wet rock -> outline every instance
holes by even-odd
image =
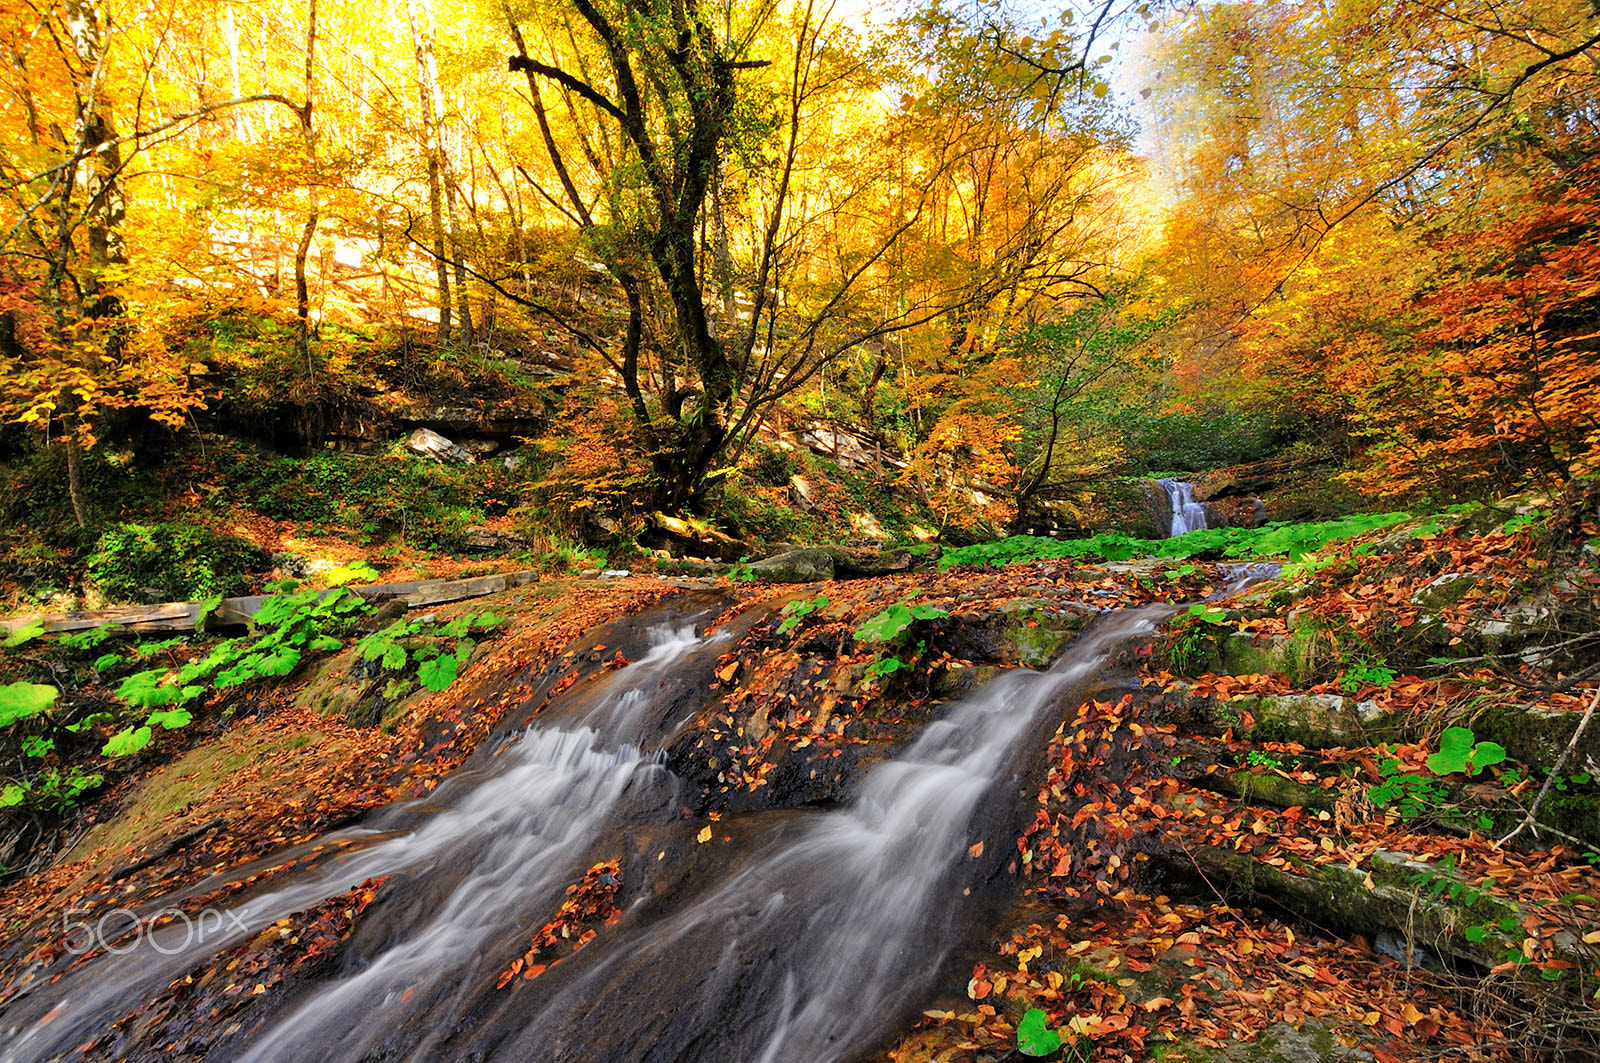
[[[470,451],[432,430],[425,428],[419,428],[412,432],[406,442],[407,448],[418,455],[442,462],[468,464],[473,463],[477,460]]]
[[[1019,664],[1034,668],[1046,668],[1085,626],[1099,614],[1091,607],[1074,602],[1061,602],[1044,597],[1007,602],[998,609],[990,608],[959,612],[940,622],[939,645],[956,658],[986,664]]]

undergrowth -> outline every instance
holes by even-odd
[[[1123,561],[1142,556],[1213,559],[1286,557],[1295,561],[1324,547],[1327,543],[1388,527],[1410,518],[1405,512],[1358,515],[1337,520],[1312,523],[1272,523],[1259,528],[1219,528],[1203,529],[1162,540],[1140,539],[1116,533],[1103,533],[1087,538],[1064,540],[1024,535],[947,550],[939,561],[941,569],[962,565],[1002,565],[1023,561],[1066,558],[1093,561]]]

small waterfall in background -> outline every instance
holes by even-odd
[[[1171,519],[1168,535],[1172,537],[1208,527],[1204,505],[1196,500],[1192,484],[1188,482],[1164,477],[1158,481],[1167,493],[1171,512]]]

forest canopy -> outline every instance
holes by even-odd
[[[524,394],[549,411],[517,495],[533,522],[583,535],[654,512],[712,517],[740,532],[758,524],[763,456],[797,424],[845,427],[878,449],[874,485],[933,525],[1021,529],[1126,478],[1284,460],[1317,462],[1339,495],[1306,504],[1307,516],[1389,500],[1451,502],[1558,484],[1595,468],[1596,298],[1596,13],[1579,0],[1095,5],[1055,10],[935,2],[865,13],[834,4],[603,0],[220,3],[4,0],[0,154],[0,408],[9,447],[36,456],[33,476],[66,483],[71,525],[94,525],[93,472],[129,441],[166,431],[169,451],[197,432],[390,395]]]

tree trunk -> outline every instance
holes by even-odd
[[[441,147],[450,231],[451,259],[454,269],[457,306],[461,341],[464,346],[470,347],[475,339],[461,236],[461,229],[456,178],[448,157]]]
[[[457,296],[462,302],[463,311],[467,311],[464,266],[459,254],[459,231],[455,191],[443,145],[443,111],[434,52],[433,12],[430,6],[419,7],[416,0],[407,0],[407,14],[416,68],[418,94],[422,112],[425,154],[427,161],[429,206],[436,280],[437,340],[445,344],[451,339],[453,311],[450,288],[450,266],[455,263]],[[447,254],[444,234],[447,197],[453,255]],[[463,325],[469,343],[471,326],[469,313],[463,312]]]
[[[82,454],[76,435],[69,431],[64,442],[67,460],[69,494],[76,523],[80,529],[88,527],[89,520],[85,493]]]
[[[314,375],[310,346],[310,301],[306,265],[310,248],[318,225],[320,208],[316,174],[317,158],[313,121],[314,109],[314,55],[317,36],[317,0],[310,0],[306,35],[304,81],[304,102],[300,111],[301,125],[308,167],[307,186],[308,210],[295,257],[296,306],[298,319],[297,352],[306,365],[309,375]]]

